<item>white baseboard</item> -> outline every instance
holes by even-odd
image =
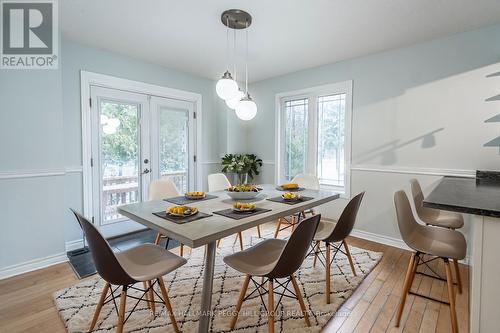
[[[13,265],[0,269],[0,280],[3,279],[40,269],[50,266],[68,261],[66,253],[61,253],[53,255],[42,258],[32,260],[22,263]]]
[[[79,249],[83,248],[83,240],[81,239],[76,239],[78,240],[69,241],[65,243],[66,252],[68,252]]]
[[[409,251],[414,251],[407,246],[405,242],[401,239],[384,235],[374,233],[358,229],[354,229],[351,233],[351,236],[390,246],[398,248]],[[467,255],[466,258],[460,261],[463,264],[467,265],[472,266],[471,258]],[[335,222],[335,220],[328,218],[322,218],[322,220],[330,221],[331,222]]]

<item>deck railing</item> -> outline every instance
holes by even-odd
[[[104,223],[112,221],[121,218],[121,215],[117,213],[117,207],[121,205],[139,201],[139,185],[137,176],[113,176],[103,178],[103,187],[102,206],[104,209]],[[187,174],[184,170],[177,172],[165,172],[161,174],[162,178],[166,177],[172,179],[179,191],[183,194],[187,189]]]

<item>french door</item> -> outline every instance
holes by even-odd
[[[120,205],[148,200],[148,191],[151,180],[163,177],[171,178],[181,193],[194,188],[195,178],[195,130],[194,105],[190,102],[164,98],[103,87],[91,86],[91,115],[92,127],[91,131],[92,177],[92,206],[94,223],[107,238],[134,231],[144,227],[119,214],[116,209]]]

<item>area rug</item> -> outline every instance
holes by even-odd
[[[337,310],[381,259],[383,254],[351,246],[350,249],[358,276],[353,276],[347,258],[339,252],[332,266],[331,284],[332,288],[331,303],[327,305],[325,301],[325,285],[324,268],[320,263],[313,267],[313,257],[308,257],[295,275],[301,289],[312,326],[307,329],[297,300],[285,297],[277,310],[275,327],[277,332],[319,332]],[[176,271],[171,273],[164,278],[179,327],[184,332],[197,332],[203,274],[204,247],[192,250],[187,256],[188,263]],[[212,302],[213,308],[213,317],[210,328],[211,332],[229,332],[231,319],[245,276],[222,263],[222,257],[239,250],[239,244],[235,244],[234,237],[226,237],[217,250]],[[68,288],[55,292],[54,297],[56,306],[68,332],[87,332],[92,317],[103,287],[103,280],[95,276]],[[145,302],[141,301],[124,326],[125,332],[174,332],[167,315],[160,303],[156,307],[156,316],[152,315]],[[267,318],[258,293],[254,293],[243,305],[235,330],[239,332],[267,332]],[[94,332],[106,332],[113,331],[117,321],[117,315],[111,302],[103,307]],[[261,240],[255,237],[244,237],[245,248]],[[127,301],[127,312],[137,303],[130,297]],[[247,295],[256,288],[250,283]],[[136,291],[135,296],[141,296]]]

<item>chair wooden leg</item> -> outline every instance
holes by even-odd
[[[148,296],[149,300],[150,308],[154,316],[156,312],[155,309],[155,303],[154,292],[152,288],[151,287],[151,281],[147,281],[147,287],[151,289],[148,291],[149,297]]]
[[[320,245],[320,241],[316,241],[315,248],[314,256],[313,267],[317,266],[316,265],[317,260],[319,253]]]
[[[257,234],[260,239],[261,237],[261,232],[260,225],[258,225],[257,228]]]
[[[330,244],[327,242],[325,242],[326,253],[325,266],[325,274],[326,292],[325,290],[326,298],[326,303],[330,305],[330,298],[331,288],[330,283],[331,285],[330,276],[331,263],[330,256]]]
[[[231,322],[230,330],[234,330],[239,314],[240,310],[247,291],[250,279],[250,275],[246,275],[245,278],[242,289],[241,290],[237,305],[236,306],[236,310]]]
[[[294,288],[295,292],[296,295],[302,311],[306,325],[310,327],[311,326],[309,318],[307,308],[306,310],[305,304],[303,300],[302,294],[299,287],[297,282],[294,276],[292,275],[291,274],[290,278]]]
[[[447,282],[448,295],[450,306],[450,311],[452,326],[452,332],[454,333],[458,333],[458,326],[456,313],[455,302],[455,295],[453,285],[453,281],[450,264],[448,258],[443,261],[445,262],[445,266]]]
[[[161,234],[159,233],[157,233],[154,244],[159,245],[161,240]]]
[[[120,299],[119,314],[116,332],[118,333],[122,333],[124,324],[125,316],[126,301],[127,295],[127,286],[123,286]]]
[[[177,324],[172,308],[168,294],[162,277],[159,277],[157,280],[159,284],[165,306],[169,315],[171,322],[172,325],[176,333],[179,333],[180,331]]]
[[[343,243],[346,253],[351,269],[354,276],[357,276],[355,268],[353,261],[348,245],[346,241],[344,239]]]
[[[103,289],[98,303],[96,307],[92,321],[90,326],[89,331],[90,332],[94,329],[95,325],[96,324],[101,310],[105,299],[108,293],[110,286],[110,284],[106,282]]]
[[[216,245],[218,249],[220,247],[221,239],[219,239],[216,241]]]
[[[396,317],[396,322],[395,326],[399,328],[401,318],[405,303],[407,295],[411,287],[412,277],[414,270],[414,266],[416,266],[416,254],[412,252],[412,255],[409,261],[402,292],[400,299],[400,301]]]
[[[462,284],[460,272],[458,264],[458,261],[455,259],[453,259],[454,268],[456,276],[458,291],[459,294],[462,294]]]
[[[239,238],[240,248],[242,252],[243,250],[243,241],[242,232],[238,232],[238,236],[237,237]]]
[[[145,298],[147,305],[148,308],[151,309],[151,304],[149,300],[149,293],[146,293],[145,296]],[[146,291],[148,287],[147,282],[145,281],[143,281],[143,289]]]
[[[274,235],[274,238],[277,238],[278,234],[279,233],[282,222],[282,219],[280,218],[279,217],[278,222]]]
[[[180,246],[180,256],[183,256],[184,252],[184,246],[182,243]]]
[[[268,285],[268,305],[267,309],[268,323],[268,332],[270,333],[274,333],[274,295],[273,280],[269,278]]]

